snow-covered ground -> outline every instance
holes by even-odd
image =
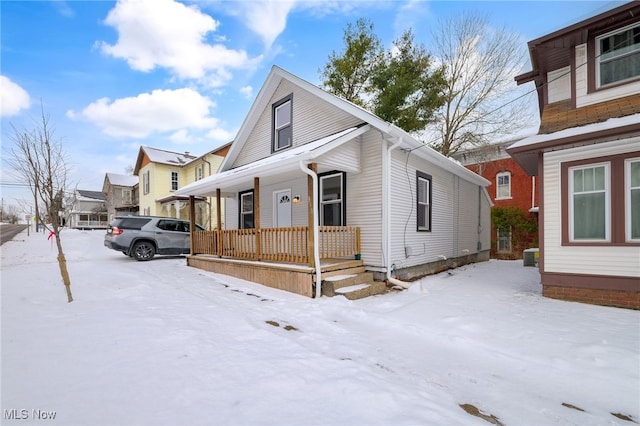
[[[2,424],[125,425],[489,425],[488,421],[509,425],[630,425],[640,420],[640,312],[542,298],[537,269],[523,267],[521,261],[493,261],[468,266],[417,281],[409,290],[351,302],[341,297],[313,300],[222,275],[187,267],[183,257],[158,258],[150,262],[137,262],[103,247],[103,231],[64,230],[63,237],[75,301],[68,305],[58,270],[55,246],[41,233],[22,234],[1,246],[2,346]],[[485,419],[468,414],[461,406],[484,413]]]

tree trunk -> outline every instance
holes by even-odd
[[[58,251],[58,256],[57,258],[61,275],[68,299],[68,303],[72,303],[73,299],[70,286],[71,285],[70,278],[67,267],[65,255],[64,256],[62,245],[59,236],[59,231],[55,233],[54,238],[56,238],[56,243]]]

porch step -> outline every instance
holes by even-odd
[[[348,268],[329,271],[323,271],[321,275],[323,281],[329,278],[345,275],[352,275],[366,272],[364,266],[357,266],[355,267],[350,267]],[[314,281],[316,277],[314,273]]]
[[[385,293],[387,289],[385,283],[381,281],[376,281],[369,283],[359,284],[352,286],[344,287],[340,288],[335,291],[336,295],[341,295],[345,297],[350,300],[362,299],[366,297]]]
[[[377,282],[373,280],[373,273],[369,272],[360,272],[352,274],[345,274],[344,269],[342,274],[326,277],[322,282],[322,294],[329,297],[341,295],[351,300],[359,299],[373,295],[386,292],[386,286],[384,282]]]

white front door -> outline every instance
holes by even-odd
[[[291,227],[291,192],[290,188],[285,190],[275,191],[274,194],[274,225],[279,228],[286,227]]]

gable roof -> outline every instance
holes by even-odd
[[[136,176],[130,175],[126,175],[111,173],[106,173],[105,177],[109,182],[113,186],[121,186],[132,187],[138,184],[139,178]]]
[[[220,172],[224,172],[230,169],[239,155],[258,121],[261,114],[270,104],[272,98],[280,83],[284,80],[361,120],[362,124],[368,124],[386,134],[401,141],[399,148],[409,149],[418,156],[466,180],[482,186],[488,186],[490,182],[433,149],[393,124],[385,121],[363,108],[336,96],[274,65],[266,79],[239,130],[237,135],[220,167]],[[181,193],[186,194],[197,182],[180,189]],[[311,143],[328,143],[335,140],[328,137]],[[199,181],[201,186],[205,180],[214,179],[219,181],[221,177],[212,176]]]
[[[160,164],[172,165],[182,167],[198,157],[193,156],[188,153],[181,153],[158,149],[141,145],[134,170],[134,175],[136,175],[142,167],[145,156],[149,162]]]

